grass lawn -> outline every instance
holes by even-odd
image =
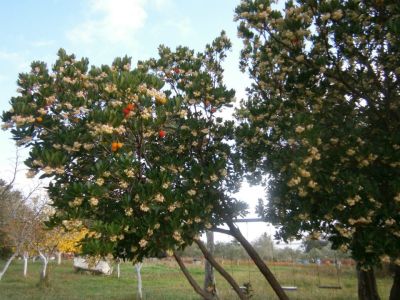
[[[22,261],[14,261],[0,283],[0,300],[18,300],[53,299],[57,300],[92,299],[136,299],[136,289],[137,279],[134,267],[128,263],[121,264],[121,278],[117,278],[115,274],[108,276],[103,276],[74,273],[71,261],[65,261],[59,266],[52,262],[50,266],[50,287],[40,289],[37,285],[39,278],[40,262],[29,263],[27,279],[22,276]],[[340,278],[342,289],[318,289],[319,282],[324,285],[337,285],[337,276],[333,266],[322,266],[319,271],[320,275],[318,280],[316,267],[311,265],[301,265],[297,266],[269,266],[282,285],[297,286],[297,291],[287,291],[290,299],[329,299],[344,300],[357,299],[357,286],[354,267],[343,265]],[[199,299],[181,273],[174,261],[156,261],[154,262],[144,262],[142,269],[143,293],[144,299],[155,300],[163,299],[168,300]],[[228,262],[223,265],[240,284],[250,281],[254,290],[252,300],[276,299],[272,290],[264,279],[253,265],[238,265]],[[217,287],[221,300],[237,299],[236,295],[221,277],[217,275]],[[382,299],[388,298],[392,281],[390,277],[378,278],[378,288]],[[203,265],[188,265],[190,272],[202,286],[203,276]],[[4,261],[0,261],[0,268],[4,266]]]

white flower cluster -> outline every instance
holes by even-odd
[[[81,197],[75,197],[73,200],[68,202],[69,206],[72,207],[77,207],[81,205],[83,201],[83,198]]]
[[[14,115],[16,116],[12,116],[11,120],[18,126],[23,125],[29,123],[33,123],[35,122],[35,118],[33,116],[29,116],[25,117],[18,115]]]
[[[154,201],[162,203],[162,201],[163,203],[165,199],[164,196],[160,193],[159,193],[155,195],[154,200]]]
[[[42,171],[47,174],[49,175],[52,174],[56,173],[57,174],[63,174],[65,172],[63,167],[56,167],[54,168],[49,166],[45,166],[47,167],[44,167]]]
[[[121,135],[125,133],[126,132],[126,128],[122,125],[121,125],[118,127],[114,127],[110,125],[106,124],[99,124],[91,123],[87,125],[90,130],[92,135],[95,136],[105,133],[106,134],[111,134],[115,133]]]
[[[166,101],[166,95],[164,93],[153,88],[149,89],[146,90],[148,96],[152,97],[157,101],[155,102],[161,103],[165,103]]]

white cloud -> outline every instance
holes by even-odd
[[[145,0],[89,0],[89,12],[86,19],[67,33],[67,37],[73,42],[88,43],[96,41],[117,42],[124,42],[129,43],[133,38],[136,31],[143,27],[147,17],[144,7],[146,2]]]
[[[150,27],[150,31],[153,36],[159,36],[161,37],[166,36],[173,37],[174,40],[178,41],[178,44],[189,45],[192,40],[192,36],[194,35],[194,30],[192,24],[191,19],[187,17],[175,17],[173,14],[169,15],[159,23],[155,23],[153,27]],[[162,43],[166,42],[164,40]],[[168,37],[166,38],[168,41]]]
[[[21,57],[20,53],[16,52],[2,51],[0,49],[0,60],[10,61],[16,61],[20,59]]]
[[[29,51],[18,52],[6,51],[0,50],[0,66],[3,70],[2,69],[3,73],[6,72],[11,74],[12,73],[16,73],[20,72],[29,68],[30,62],[28,59],[29,55]]]
[[[155,9],[160,11],[165,9],[171,6],[172,4],[171,0],[153,0],[151,4],[154,5]]]
[[[181,36],[185,37],[190,35],[192,31],[192,27],[190,19],[188,17],[184,17],[178,20],[173,20],[171,19],[167,21],[166,25],[170,27],[176,32],[178,32]]]
[[[34,41],[30,44],[34,47],[43,47],[55,45],[53,44],[56,43],[52,40],[36,40],[38,41]]]

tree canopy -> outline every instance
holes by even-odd
[[[399,83],[400,73],[400,27],[399,8],[397,1],[287,1],[284,12],[274,9],[272,1],[242,1],[236,10],[236,18],[240,23],[238,32],[244,43],[241,59],[241,67],[249,73],[254,82],[248,91],[249,95],[238,114],[242,121],[238,137],[249,172],[268,185],[268,203],[259,212],[268,220],[279,226],[278,236],[287,239],[309,233],[311,238],[319,238],[322,234],[328,237],[335,249],[349,250],[362,268],[367,269],[384,261],[391,260],[400,265],[399,249],[400,245],[400,130],[400,87]]]
[[[183,248],[206,229],[221,223],[224,216],[232,217],[242,212],[244,206],[229,196],[239,188],[240,172],[236,172],[235,156],[229,144],[233,137],[233,122],[228,122],[217,116],[219,110],[234,101],[234,92],[223,85],[221,62],[231,45],[223,32],[202,54],[179,46],[175,52],[164,46],[160,47],[159,58],[140,63],[132,70],[130,57],[117,58],[111,66],[90,67],[87,59],[78,60],[61,49],[51,72],[43,62],[33,62],[31,72],[20,75],[18,82],[20,95],[11,99],[12,110],[3,114],[3,119],[20,145],[32,147],[26,163],[30,167],[29,176],[51,177],[51,182],[48,191],[56,211],[50,223],[54,225],[62,224],[68,231],[82,226],[90,230],[82,242],[82,252],[94,255],[112,255],[128,259],[139,260],[147,256],[156,256],[166,252],[171,255],[174,249]]]

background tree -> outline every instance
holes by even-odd
[[[61,253],[64,251],[79,253],[80,251],[80,241],[88,234],[88,230],[85,228],[80,228],[80,230],[66,230],[66,228],[59,226],[50,228],[46,225],[54,213],[54,209],[49,204],[48,197],[42,197],[44,198],[38,201],[34,201],[32,209],[35,215],[31,222],[31,233],[29,241],[30,252],[39,256],[43,263],[43,267],[40,273],[40,279],[39,284],[46,287],[50,285],[49,278],[49,264],[51,256],[57,256],[57,263],[61,265]]]
[[[88,233],[88,231],[85,227],[78,230],[73,230],[67,231],[64,227],[60,227],[56,227],[52,230],[58,241],[56,249],[57,253],[57,263],[61,265],[62,253],[72,253],[76,255],[81,252],[81,248],[80,243],[85,237]]]
[[[20,198],[20,194],[15,192],[10,192],[5,181],[0,180],[0,190],[1,188],[0,197],[0,257],[4,259],[10,257],[12,253],[12,249],[8,240],[6,227],[9,220],[10,216],[9,206],[18,201],[14,199]]]
[[[19,191],[14,189],[14,185],[20,163],[20,157],[17,149],[11,179],[7,182],[0,178],[0,258],[8,259],[0,274],[0,280],[7,270],[12,261],[20,254],[23,258],[24,262],[23,275],[27,277],[28,260],[31,252],[30,241],[33,232],[32,225],[37,215],[33,209],[33,205],[37,198],[36,193],[41,186],[40,182],[35,186],[25,195]]]
[[[278,236],[284,239],[299,237],[305,232],[317,239],[322,233],[332,241],[332,248],[350,252],[357,263],[360,299],[379,299],[372,267],[387,259],[399,264],[400,229],[399,225],[400,195],[400,140],[399,121],[400,87],[399,36],[400,22],[398,1],[287,1],[284,12],[273,9],[272,1],[248,0],[241,3],[236,10],[236,19],[240,22],[239,33],[244,42],[241,63],[242,70],[247,70],[254,83],[249,89],[249,98],[238,113],[242,120],[242,129],[238,135],[249,170],[260,180],[268,177],[268,204],[261,213],[268,220],[280,226]]]
[[[15,210],[15,207],[21,204],[21,194],[17,191],[13,191],[13,185],[15,181],[17,173],[17,168],[19,164],[19,156],[17,150],[16,157],[14,166],[14,170],[12,174],[12,178],[8,182],[0,178],[0,258],[7,258],[12,255],[12,250],[8,242],[7,237],[6,227],[8,226],[8,222],[12,216],[12,211]]]
[[[21,192],[10,189],[7,193],[3,194],[6,197],[1,200],[3,205],[1,211],[2,216],[0,229],[3,238],[2,243],[2,249],[7,249],[8,254],[6,262],[0,274],[0,280],[4,275],[12,261],[19,255],[23,255],[24,259],[24,276],[26,276],[27,268],[27,259],[32,249],[31,244],[32,238],[34,234],[34,228],[37,218],[37,214],[28,203],[29,197],[23,197]]]
[[[215,246],[215,254],[217,257],[221,257],[225,259],[231,260],[248,259],[248,256],[245,250],[241,247],[240,243],[235,240],[233,240],[229,242],[217,242]]]
[[[320,250],[325,247],[329,245],[329,242],[325,240],[306,239],[305,238],[302,242],[302,247],[304,248],[304,252],[307,253],[314,249],[316,249]]]
[[[266,233],[263,233],[258,239],[254,241],[254,247],[258,252],[263,259],[271,261],[274,257],[274,245],[273,241],[270,236]]]

